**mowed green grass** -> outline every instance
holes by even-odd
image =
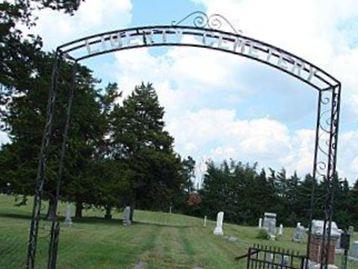
[[[87,269],[134,268],[137,263],[141,261],[148,268],[191,268],[200,267],[206,269],[215,269],[246,268],[246,260],[235,261],[235,257],[245,254],[250,245],[258,243],[286,248],[299,251],[304,255],[306,244],[291,243],[293,228],[285,228],[283,238],[277,241],[256,240],[257,232],[256,228],[228,224],[224,224],[225,235],[234,236],[239,240],[230,243],[226,238],[213,236],[214,222],[208,221],[207,227],[203,227],[202,219],[176,214],[170,214],[161,212],[135,211],[135,224],[129,227],[123,227],[120,213],[114,213],[114,219],[110,221],[102,220],[103,213],[99,210],[85,210],[83,219],[73,219],[74,223],[71,228],[61,226],[58,261],[58,269]],[[31,201],[27,206],[21,207],[14,206],[14,197],[0,195],[0,269],[25,268],[26,253],[31,209]],[[41,221],[39,236],[37,258],[37,268],[46,268],[49,227],[49,222]],[[349,268],[358,269],[358,264],[349,263]],[[64,215],[65,207],[62,203],[59,212]],[[338,265],[341,257],[336,257]],[[358,240],[357,235],[354,240]]]

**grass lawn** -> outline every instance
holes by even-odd
[[[166,268],[170,269],[179,268],[186,268],[191,269],[196,267],[216,269],[246,268],[245,260],[238,262],[234,258],[247,252],[248,246],[257,243],[276,246],[299,251],[304,255],[306,244],[291,243],[293,228],[284,228],[284,237],[277,241],[268,241],[256,239],[258,232],[256,228],[228,224],[224,224],[224,234],[239,238],[236,242],[231,242],[224,238],[213,235],[214,221],[208,221],[207,228],[203,227],[202,219],[180,215],[159,212],[135,211],[135,224],[129,227],[123,227],[120,220],[121,214],[115,212],[113,221],[102,220],[103,212],[95,210],[85,210],[83,219],[73,219],[74,223],[71,228],[61,227],[58,262],[58,269],[88,269],[133,268],[140,261],[146,264],[146,268]],[[32,206],[30,201],[27,206],[19,207],[14,206],[14,197],[0,195],[0,269],[12,269],[25,268],[25,262],[30,216]],[[41,221],[39,235],[37,261],[37,268],[46,268],[49,227],[49,222]],[[358,263],[349,263],[348,269],[358,269]],[[65,206],[60,205],[60,213],[64,216]],[[341,258],[337,255],[336,262],[340,265]],[[358,235],[355,233],[355,240],[358,240]]]

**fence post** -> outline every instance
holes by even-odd
[[[247,269],[251,268],[250,267],[251,252],[251,247],[249,247],[247,261]]]

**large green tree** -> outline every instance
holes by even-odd
[[[73,0],[49,0],[45,1],[39,0],[21,0],[9,1],[5,0],[0,3],[0,85],[2,85],[0,100],[1,104],[7,103],[14,90],[20,90],[22,79],[34,74],[35,65],[38,60],[38,53],[42,47],[42,41],[40,36],[35,36],[31,34],[24,34],[19,28],[20,23],[30,28],[36,24],[36,16],[33,15],[33,11],[46,8],[50,8],[72,14],[79,6],[81,1]]]
[[[6,104],[2,116],[3,128],[9,135],[11,143],[5,146],[1,150],[0,167],[2,171],[0,178],[0,185],[11,183],[13,193],[31,196],[34,192],[34,181],[36,177],[37,162],[46,118],[46,113],[48,90],[50,86],[52,65],[54,61],[54,55],[38,51],[31,70],[27,70],[28,74],[15,80],[12,96]],[[83,203],[95,203],[95,191],[92,183],[94,174],[90,172],[98,156],[97,152],[103,143],[103,138],[108,128],[108,124],[102,102],[103,98],[102,93],[107,91],[95,88],[97,81],[93,78],[90,70],[80,66],[76,76],[76,84],[68,142],[68,148],[65,161],[64,182],[61,190],[62,198],[76,202],[81,209]],[[65,122],[65,116],[72,76],[72,64],[63,61],[62,64],[54,114],[53,130],[51,137],[51,143],[47,165],[44,197],[50,201],[50,215],[54,214],[52,206],[54,198],[57,176],[60,146],[62,142],[62,134]]]
[[[117,105],[114,109],[112,114],[110,138],[111,155],[113,159],[120,163],[125,164],[130,171],[127,175],[128,188],[125,197],[126,203],[134,208],[137,207],[145,209],[161,209],[168,208],[175,195],[179,194],[185,182],[185,178],[180,174],[181,164],[181,158],[173,151],[173,139],[166,130],[163,118],[164,114],[164,108],[160,106],[157,94],[151,84],[145,84],[143,83],[139,86],[135,87],[134,91],[124,100],[122,105]]]
[[[41,51],[42,45],[41,37],[23,34],[18,26],[22,24],[30,28],[35,25],[37,19],[34,15],[34,11],[47,8],[71,14],[77,10],[81,2],[77,0],[57,0],[39,1],[18,0],[14,1],[5,1],[0,4],[0,95],[1,128],[9,134],[12,143],[5,146],[1,149],[0,168],[2,172],[0,178],[0,185],[11,183],[11,188],[14,193],[29,195],[33,194],[37,160],[46,115],[47,93],[50,83],[50,75],[54,59],[52,54],[47,54]],[[103,146],[103,135],[106,131],[106,122],[105,111],[109,106],[111,101],[109,95],[102,98],[94,88],[95,81],[92,77],[89,70],[81,67],[79,71],[74,105],[69,138],[69,147],[67,152],[63,186],[61,192],[66,199],[76,202],[77,206],[76,214],[80,216],[83,204],[96,202],[93,186],[95,159],[100,157],[98,153]],[[58,161],[58,154],[63,126],[64,112],[71,73],[71,65],[63,61],[61,71],[62,79],[65,83],[60,84],[55,113],[58,120],[54,122],[51,151],[52,155],[48,161],[45,190],[45,197],[50,199],[50,209],[52,204]]]

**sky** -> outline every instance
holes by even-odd
[[[166,128],[175,139],[175,150],[183,156],[191,155],[197,162],[198,179],[205,168],[205,160],[221,161],[229,158],[246,162],[258,162],[259,167],[270,167],[277,170],[285,167],[290,175],[295,170],[302,176],[312,171],[317,95],[316,90],[277,70],[235,55],[198,48],[171,47],[167,48],[145,48],[118,52],[90,59],[82,62],[94,71],[95,76],[102,79],[104,83],[116,81],[126,97],[140,82],[152,82],[165,109]],[[190,13],[199,10],[211,14],[218,13],[224,16],[238,29],[242,30],[244,34],[282,48],[312,62],[336,77],[343,84],[337,167],[338,173],[353,183],[358,177],[358,0],[170,0],[87,0],[73,16],[47,10],[39,12],[37,26],[29,31],[42,35],[45,50],[53,50],[60,44],[91,34],[143,25],[170,24],[183,18]],[[4,143],[8,141],[6,134],[0,132],[0,141]]]

